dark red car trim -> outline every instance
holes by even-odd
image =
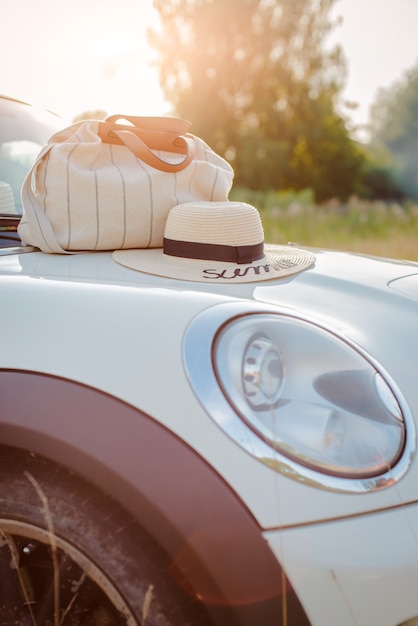
[[[153,537],[163,546],[173,559],[173,568],[181,572],[208,608],[215,624],[224,626],[278,626],[282,624],[303,626],[309,623],[296,596],[264,538],[258,525],[248,510],[222,478],[194,451],[170,431],[137,409],[111,396],[78,383],[37,373],[3,370],[0,374],[0,443],[31,451],[66,466],[109,494],[137,518]],[[281,621],[285,606],[288,621]]]

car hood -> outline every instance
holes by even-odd
[[[386,339],[391,343],[393,352],[395,340],[405,340],[407,335],[414,342],[412,318],[408,324],[409,317],[418,314],[418,263],[380,258],[348,253],[315,249],[316,263],[307,270],[286,278],[241,284],[200,283],[171,279],[147,274],[126,268],[114,262],[110,253],[93,253],[70,255],[50,255],[39,252],[27,254],[0,256],[0,276],[25,276],[31,279],[66,283],[93,284],[146,289],[162,289],[188,295],[189,299],[201,300],[203,308],[209,303],[238,299],[273,305],[302,314],[328,325],[358,342],[365,348],[366,344],[381,353],[378,349]],[[372,337],[377,338],[375,347]]]
[[[221,302],[236,300],[244,300],[276,307],[299,314],[326,325],[358,344],[386,367],[394,378],[402,383],[411,376],[411,371],[418,348],[418,334],[415,329],[418,312],[418,263],[378,258],[341,252],[319,250],[315,249],[316,263],[307,270],[286,278],[241,284],[200,283],[169,279],[147,274],[126,268],[114,262],[110,253],[94,253],[70,255],[50,255],[39,252],[0,257],[0,275],[18,276],[55,283],[87,284],[131,289],[137,287],[143,293],[150,289],[171,292],[175,302],[180,302],[174,294],[186,294],[191,317],[193,312]]]
[[[5,249],[0,252],[0,275],[23,275],[63,281],[74,280],[93,282],[108,282],[124,284],[152,285],[181,290],[190,289],[215,293],[229,293],[233,296],[259,299],[260,294],[272,293],[285,290],[290,285],[305,286],[309,284],[316,288],[324,285],[328,288],[336,287],[338,283],[357,288],[363,286],[374,288],[384,288],[394,281],[413,276],[418,275],[418,262],[402,260],[396,260],[338,251],[314,249],[309,249],[315,254],[315,263],[300,273],[285,278],[238,284],[227,282],[222,284],[176,280],[132,270],[116,263],[109,252],[84,253],[65,255],[52,255],[39,252],[31,252],[27,254],[20,254],[17,246],[12,251]],[[397,289],[396,290],[416,299],[418,295],[413,289]]]

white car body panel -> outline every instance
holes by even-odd
[[[223,626],[416,626],[418,622],[418,383],[416,363],[418,352],[418,264],[315,249],[316,265],[284,279],[238,284],[194,283],[144,274],[118,265],[109,252],[50,256],[21,246],[16,227],[22,208],[18,195],[27,170],[6,159],[2,175],[8,174],[14,200],[3,215],[0,255],[0,320],[3,335],[0,346],[0,428],[6,502],[11,502],[13,520],[20,519],[15,507],[19,499],[27,506],[26,498],[9,489],[9,466],[19,458],[44,460],[52,475],[63,470],[85,481],[96,495],[104,491],[130,518],[135,521],[161,546],[187,588],[187,603],[193,594],[210,612],[210,623]],[[214,372],[212,346],[219,326],[235,315],[277,312],[300,320],[288,325],[301,349],[286,370],[298,373],[292,380],[294,395],[281,398],[285,368],[267,375],[277,395],[266,395],[270,407],[295,400],[297,412],[284,414],[288,425],[294,415],[308,417],[300,430],[311,435],[311,413],[301,409],[304,389],[333,368],[341,343],[372,371],[373,402],[384,406],[381,415],[399,420],[388,437],[396,431],[404,451],[394,468],[379,476],[357,476],[356,489],[341,476],[317,472],[309,453],[304,467],[276,452],[264,440],[261,454],[257,426],[251,429],[221,385]],[[48,115],[43,124],[29,105],[0,97],[0,130],[4,141],[31,140],[35,153],[62,124]],[[250,321],[251,333],[237,334],[239,348],[216,352],[217,358],[233,361],[234,385],[242,391],[250,351],[260,338],[268,345],[263,326]],[[317,334],[339,346],[316,372],[316,352],[325,344],[313,341],[306,374],[299,371],[306,362],[300,319],[322,328]],[[334,413],[330,409],[320,452],[328,452],[343,430],[328,428]],[[333,406],[345,410],[341,395],[358,397],[344,375]],[[357,436],[360,418],[377,416],[366,408],[368,396],[361,396],[352,430]],[[382,467],[379,456],[388,449],[372,440],[371,468]],[[359,435],[351,469],[361,464]],[[269,348],[282,366],[280,345],[270,344]],[[400,408],[405,416],[406,442],[402,439]],[[261,407],[245,398],[254,415]],[[252,370],[262,378],[264,361]],[[16,465],[11,477],[22,476],[21,465]],[[337,364],[337,375],[353,371]],[[7,553],[2,572],[11,572]],[[91,521],[95,531],[100,529],[101,519]],[[19,604],[23,598],[22,589],[16,587]],[[238,424],[238,435],[226,428]],[[113,568],[102,573],[112,578]],[[289,340],[288,356],[295,345]],[[388,388],[398,397],[399,407]]]
[[[296,588],[313,624],[320,626],[343,626],[364,625],[395,626],[417,615],[418,561],[418,505],[398,509],[304,527],[266,533],[265,537],[280,561],[284,564],[290,580]]]
[[[238,286],[213,286],[161,279],[119,267],[107,253],[61,256],[33,253],[0,257],[0,276],[2,295],[7,305],[0,308],[2,328],[19,328],[20,351],[16,351],[14,333],[4,336],[0,367],[47,373],[92,386],[134,405],[166,426],[188,443],[225,477],[265,529],[287,527],[393,507],[417,500],[418,492],[415,476],[417,459],[400,484],[366,495],[337,493],[316,489],[275,473],[243,451],[224,435],[197,400],[185,376],[182,360],[182,341],[190,320],[203,310],[228,301],[250,299],[306,314],[355,341],[384,367],[399,386],[412,412],[418,414],[414,357],[418,350],[418,334],[412,334],[418,306],[413,299],[399,295],[386,286],[389,281],[418,271],[416,265],[385,262],[342,254],[318,254],[316,267],[290,279]],[[164,381],[164,395],[156,387],[156,380]]]

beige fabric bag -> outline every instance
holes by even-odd
[[[23,216],[18,228],[23,243],[35,246],[48,253],[69,253],[83,251],[162,247],[165,223],[170,209],[179,204],[192,201],[223,201],[227,199],[233,180],[233,171],[230,165],[218,155],[202,140],[188,133],[190,123],[176,118],[149,118],[113,116],[103,122],[90,120],[75,124],[53,135],[41,151],[22,188]],[[117,120],[127,120],[130,124],[119,124]]]

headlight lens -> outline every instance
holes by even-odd
[[[254,336],[248,344],[244,352],[242,360],[242,370],[241,375],[244,394],[249,405],[256,410],[268,409],[276,404],[280,397],[284,378],[284,370],[280,350],[272,343],[268,337],[260,334]]]
[[[237,414],[270,447],[302,465],[324,473],[350,478],[365,478],[381,475],[394,466],[401,455],[405,442],[405,426],[400,406],[388,383],[374,365],[352,346],[333,334],[304,320],[270,314],[243,316],[224,326],[218,334],[214,343],[212,357],[215,374],[222,391]]]

